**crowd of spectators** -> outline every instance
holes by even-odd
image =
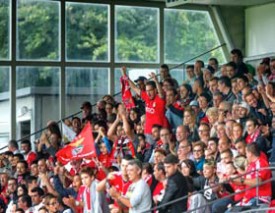
[[[220,66],[216,58],[210,58],[207,66],[200,60],[195,61],[194,65],[187,65],[185,70],[187,78],[183,83],[171,77],[168,65],[163,64],[160,68],[160,77],[151,72],[149,80],[142,76],[137,79],[129,79],[126,68],[122,66],[121,73],[130,86],[135,102],[135,107],[128,110],[122,102],[118,102],[110,95],[106,95],[97,102],[95,110],[88,100],[81,105],[82,117],[74,117],[64,122],[78,135],[87,122],[91,122],[94,141],[90,144],[96,147],[98,157],[73,160],[64,165],[56,160],[56,153],[66,145],[57,122],[48,121],[47,128],[35,142],[24,140],[19,143],[13,139],[9,141],[8,150],[0,155],[0,212],[15,213],[71,213],[120,213],[124,212],[135,213],[147,212],[162,213],[178,213],[194,209],[193,213],[208,212],[218,213],[229,212],[238,212],[254,206],[260,208],[272,205],[272,173],[269,166],[275,164],[275,59],[264,58],[255,70],[243,62],[241,50],[235,49],[231,51],[231,61]]]

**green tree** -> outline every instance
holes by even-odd
[[[10,5],[10,1],[8,0],[0,0],[0,59],[8,59],[9,55],[9,29]]]

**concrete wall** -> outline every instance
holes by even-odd
[[[258,55],[269,54],[274,55],[275,51],[275,11],[275,3],[269,4],[247,8],[245,11],[245,27],[246,49],[246,56],[249,57]]]

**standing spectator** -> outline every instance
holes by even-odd
[[[187,77],[187,81],[190,85],[194,85],[193,84],[196,79],[196,77],[194,71],[194,65],[188,65],[186,68]]]
[[[162,64],[160,68],[160,78],[161,82],[162,82],[167,79],[171,79],[173,83],[175,89],[177,89],[179,85],[178,84],[177,80],[172,78],[170,72],[168,65],[164,64]]]
[[[185,178],[178,170],[178,165],[179,161],[177,157],[171,154],[164,159],[164,164],[167,180],[167,184],[164,196],[162,200],[159,204],[159,206],[163,204],[167,203],[173,200],[183,197],[187,195],[187,183]],[[161,207],[159,209],[159,213],[163,213],[169,211],[172,213],[177,213],[182,212],[187,210],[187,198],[184,199],[179,201],[175,203]]]
[[[146,136],[150,139],[148,140],[149,144],[152,140],[151,137],[152,126],[155,124],[161,125],[162,127],[166,127],[168,126],[168,122],[165,116],[165,105],[164,94],[155,74],[151,72],[151,77],[152,77],[154,81],[150,81],[146,83],[146,92],[141,90],[128,78],[129,83],[131,88],[138,94],[139,94],[146,104],[146,115],[145,132]],[[126,76],[126,67],[122,67],[122,74]]]
[[[235,64],[236,62],[237,68],[237,73],[240,74],[246,74],[248,73],[248,69],[246,65],[243,61],[243,55],[240,49],[235,49],[231,50],[231,62],[232,60]]]
[[[112,197],[116,199],[116,200],[129,208],[129,213],[138,213],[144,211],[148,211],[151,207],[151,194],[150,189],[148,185],[141,177],[142,169],[142,163],[138,160],[130,160],[127,169],[127,173],[129,177],[129,179],[132,183],[129,187],[127,191],[126,196],[122,196],[116,189],[115,187],[112,187],[109,192]]]
[[[168,120],[168,121],[173,132],[176,130],[177,126],[181,125],[183,121],[183,112],[184,108],[181,105],[180,101],[176,100],[178,99],[178,95],[176,90],[174,89],[168,89],[166,92],[166,105],[167,109],[165,115]]]

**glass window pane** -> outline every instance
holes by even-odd
[[[79,111],[81,106],[82,102],[89,101],[93,104],[97,103],[98,100],[108,93],[108,84],[109,86],[108,77],[108,68],[66,68],[66,115],[70,115]]]
[[[116,6],[115,9],[115,60],[118,62],[142,62],[153,63],[159,61],[158,55],[159,51],[158,43],[159,35],[158,37],[159,27],[159,9],[155,8],[134,7],[124,6]]]
[[[196,11],[183,10],[169,9],[165,9],[164,17],[165,37],[164,35],[165,57],[165,63],[181,63],[198,55],[215,47],[219,45],[220,43],[217,37],[213,24],[211,20],[208,12]],[[220,47],[220,49],[216,50],[199,58],[207,62],[210,57],[216,57],[220,63],[225,63],[225,58],[223,52]]]
[[[11,121],[10,114],[10,102],[9,83],[9,78],[10,68],[8,67],[0,67],[0,110],[1,114],[0,123],[0,148],[6,146],[9,139],[10,131],[10,119]]]
[[[34,132],[46,126],[47,122],[50,120],[59,121],[59,83],[60,69],[56,67],[17,67],[16,76],[17,74],[16,83],[16,97],[17,125],[17,138],[21,138],[24,136]]]
[[[31,0],[19,0],[17,7],[17,43],[18,41],[17,50],[17,59],[46,60],[60,60],[60,31],[59,27],[60,23],[60,3],[55,1]]]
[[[66,3],[66,54],[67,60],[78,60],[101,61],[109,61],[109,31],[108,33],[109,25],[109,6],[107,5],[90,4],[80,3]]]
[[[0,60],[9,60],[10,58],[10,7],[10,0],[0,0],[0,42]]]

